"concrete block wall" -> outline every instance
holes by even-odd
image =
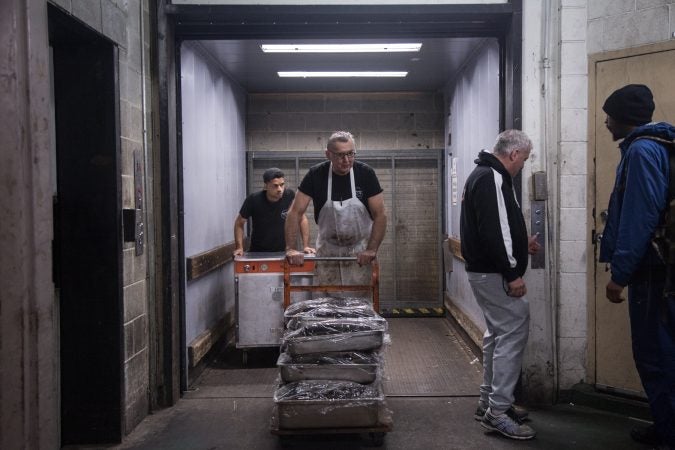
[[[361,93],[329,93],[249,94],[247,113],[247,147],[249,151],[265,151],[274,150],[323,152],[328,138],[334,130],[349,130],[355,137],[357,150],[371,150],[443,148],[444,142],[443,96],[439,93],[423,92],[365,92]]]
[[[586,370],[585,358],[589,324],[586,319],[587,303],[585,288],[587,283],[586,264],[586,182],[588,73],[586,43],[586,25],[587,9],[585,1],[573,0],[562,0],[559,15],[560,24],[559,57],[559,94],[560,101],[558,163],[559,189],[559,215],[558,301],[556,305],[559,389],[568,389],[585,378]]]
[[[134,152],[138,152],[142,166],[151,143],[145,139],[144,123],[150,123],[149,102],[144,105],[143,90],[146,86],[146,99],[150,99],[149,52],[149,19],[148,0],[52,0],[50,1],[114,42],[119,48],[119,95],[121,138],[121,164],[122,208],[136,208],[134,192]],[[144,254],[136,257],[134,243],[125,243],[123,251],[124,339],[124,387],[125,397],[124,429],[127,434],[147,415],[149,407],[148,389],[149,381],[148,300],[151,288],[148,282],[148,256],[150,243],[146,238]],[[143,208],[145,212],[145,232],[151,229],[149,195],[143,192]],[[143,174],[150,174],[152,170],[144,167]],[[145,178],[140,185],[146,186]]]
[[[673,38],[675,31],[675,0],[594,0],[588,2],[588,53],[591,54],[606,51],[617,50],[665,41]]]

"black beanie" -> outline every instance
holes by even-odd
[[[603,106],[603,110],[613,119],[621,124],[639,126],[651,122],[653,113],[655,106],[652,93],[647,86],[640,84],[629,84],[613,92],[606,100]]]

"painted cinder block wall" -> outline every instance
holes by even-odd
[[[373,150],[442,148],[444,144],[443,119],[443,96],[437,93],[425,92],[382,92],[378,93],[312,93],[266,94],[249,93],[246,122],[247,126],[247,146],[249,151],[283,150],[288,151],[317,151],[322,156],[327,139],[334,130],[348,130],[355,136],[357,150]]]

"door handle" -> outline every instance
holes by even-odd
[[[608,211],[607,209],[600,211],[600,218],[604,226],[605,223],[606,224],[608,216]]]

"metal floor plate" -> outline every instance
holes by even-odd
[[[445,318],[403,318],[401,319],[388,319],[391,342],[385,353],[385,378],[384,391],[387,396],[457,396],[478,395],[478,389],[482,379],[482,367],[480,363],[450,327]]]
[[[387,396],[470,396],[477,395],[482,376],[481,364],[452,330],[445,318],[388,318],[391,341],[385,350],[384,391]],[[278,382],[278,370],[275,365],[277,354],[273,349],[249,350],[248,365],[243,364],[240,352],[228,347],[191,383],[190,390],[185,393],[185,398],[268,398],[272,396]]]

